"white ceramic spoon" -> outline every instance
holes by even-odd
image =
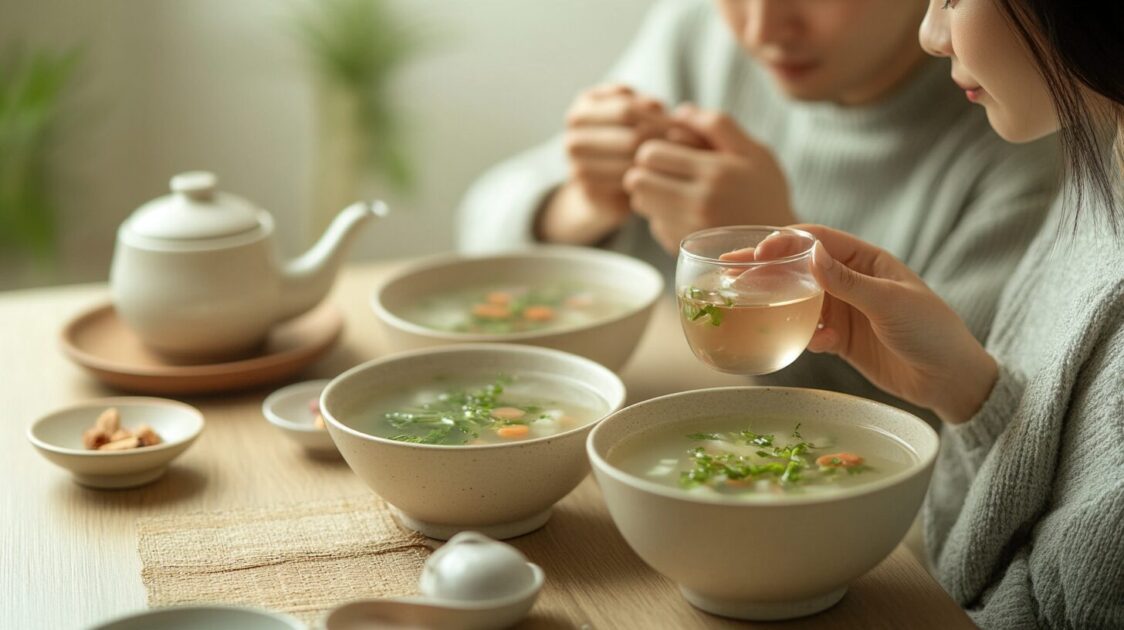
[[[515,625],[527,615],[544,583],[544,574],[541,568],[530,562],[515,548],[474,532],[463,532],[455,536],[428,559],[420,581],[421,597],[357,600],[333,609],[324,620],[325,630],[357,630],[380,627],[474,630],[500,629]]]

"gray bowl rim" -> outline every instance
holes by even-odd
[[[579,331],[602,326],[624,320],[651,308],[663,294],[665,286],[663,275],[650,264],[633,257],[610,251],[575,246],[553,245],[539,245],[492,254],[479,255],[456,253],[444,253],[426,257],[409,264],[376,285],[370,299],[372,309],[381,321],[401,331],[438,340],[465,342],[497,342],[553,339]],[[392,285],[403,281],[411,275],[467,261],[510,260],[524,258],[544,259],[555,258],[563,260],[586,259],[591,257],[611,260],[632,266],[641,274],[647,274],[655,283],[653,292],[648,298],[616,315],[590,322],[543,330],[512,333],[460,333],[433,329],[412,322],[394,313],[383,303],[382,296]]]
[[[591,359],[556,349],[518,344],[490,343],[473,343],[421,349],[392,354],[360,364],[336,376],[322,391],[320,399],[320,408],[325,421],[336,429],[361,439],[394,447],[441,451],[473,451],[519,447],[560,439],[575,433],[587,431],[623,408],[627,397],[627,389],[620,377],[610,369]],[[458,445],[424,444],[396,441],[362,432],[346,425],[334,417],[326,402],[329,394],[347,378],[372,368],[425,356],[466,353],[483,352],[498,354],[527,354],[575,361],[593,369],[619,387],[619,400],[605,400],[610,410],[604,416],[589,423],[556,434],[502,444]]]
[[[598,422],[587,438],[586,449],[593,468],[636,490],[687,503],[729,506],[733,509],[783,509],[791,506],[833,503],[879,492],[925,474],[934,464],[939,450],[940,436],[932,427],[912,413],[887,404],[843,393],[810,388],[764,386],[730,386],[689,390],[656,397],[630,405],[610,414]],[[626,472],[611,464],[597,452],[594,443],[601,428],[610,424],[615,417],[635,407],[661,403],[670,399],[731,391],[755,392],[766,391],[808,392],[823,397],[848,399],[884,408],[923,428],[924,432],[932,438],[935,446],[926,458],[896,436],[890,436],[914,453],[916,460],[914,464],[886,478],[816,497],[792,497],[781,500],[770,498],[742,497],[735,499],[693,495],[681,490],[646,480]],[[688,422],[697,418],[691,417],[665,423]],[[622,440],[611,446],[616,446],[626,440]],[[635,440],[635,433],[629,437]]]
[[[96,457],[136,457],[151,453],[172,449],[193,442],[201,433],[205,425],[204,416],[200,410],[193,406],[177,400],[155,397],[122,396],[94,399],[75,403],[52,410],[38,417],[29,424],[26,433],[27,438],[36,448],[54,453],[71,456]],[[152,404],[177,407],[188,412],[198,421],[189,435],[176,440],[165,440],[158,445],[119,451],[106,451],[66,448],[46,441],[35,435],[35,429],[53,417],[76,410],[90,408],[94,409],[137,404]]]

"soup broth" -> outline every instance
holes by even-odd
[[[362,410],[354,427],[369,434],[393,440],[420,444],[461,445],[498,444],[549,436],[588,424],[602,417],[608,410],[608,404],[585,385],[559,377],[525,374],[516,376],[438,378],[431,384],[398,390],[374,397]]]
[[[761,419],[738,415],[702,419],[644,432],[627,440],[610,453],[609,461],[623,471],[646,480],[682,490],[693,495],[731,498],[760,497],[820,496],[879,480],[906,469],[915,461],[915,455],[892,438],[874,429],[842,424],[822,424],[805,421],[798,424],[791,419]]]
[[[629,305],[612,291],[602,287],[569,283],[554,283],[535,286],[510,284],[484,286],[438,294],[422,300],[404,314],[407,319],[417,324],[439,331],[481,334],[506,334],[583,325],[622,313]]]

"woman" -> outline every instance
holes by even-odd
[[[460,248],[476,253],[542,242],[601,245],[645,259],[673,277],[678,240],[694,230],[722,225],[815,222],[850,232],[886,248],[920,274],[966,321],[981,340],[992,320],[997,294],[1040,225],[1056,191],[1054,146],[1049,142],[1013,147],[991,133],[986,120],[947,79],[947,62],[927,58],[915,37],[926,7],[924,0],[666,0],[658,2],[609,79],[630,85],[593,88],[577,96],[563,134],[552,143],[498,166],[474,185],[461,207]],[[768,382],[826,388],[869,397],[886,397],[836,357],[805,356]],[[675,108],[688,100],[698,107]]]
[[[811,226],[821,241],[814,253],[814,271],[829,296],[810,350],[838,354],[882,389],[935,412],[944,422],[942,448],[924,512],[926,547],[936,574],[949,593],[985,628],[1069,627],[1080,628],[1124,627],[1124,227],[1121,188],[1124,177],[1124,9],[1120,3],[1081,4],[1054,0],[933,0],[921,29],[921,42],[930,54],[952,58],[952,77],[969,100],[983,106],[994,129],[1009,142],[1026,142],[1058,131],[1069,168],[1068,188],[1006,286],[986,347],[977,342],[966,325],[914,272],[887,252],[842,232]]]

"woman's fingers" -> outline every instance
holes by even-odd
[[[841,263],[847,268],[871,277],[896,280],[907,279],[918,279],[906,265],[896,259],[886,251],[846,232],[819,225],[800,224],[791,227],[809,232],[815,236],[822,244],[830,258]]]
[[[810,351],[820,353],[826,352],[843,355],[850,342],[849,337],[851,333],[851,319],[852,311],[850,306],[844,302],[838,300],[829,294],[825,294],[820,317],[820,321],[808,347]]]
[[[768,261],[797,255],[806,251],[810,241],[806,236],[776,231],[764,238],[755,248],[755,259],[759,261]]]
[[[865,314],[876,313],[880,306],[887,303],[884,281],[861,273],[834,259],[827,251],[821,240],[814,246],[812,267],[813,275],[826,292],[837,298],[854,306]]]
[[[756,247],[752,246],[724,253],[719,256],[719,260],[730,262],[753,262],[757,260],[756,255]]]
[[[807,350],[814,353],[832,353],[837,354],[836,349],[839,343],[839,334],[833,329],[825,327],[816,331],[813,335],[807,347]]]

